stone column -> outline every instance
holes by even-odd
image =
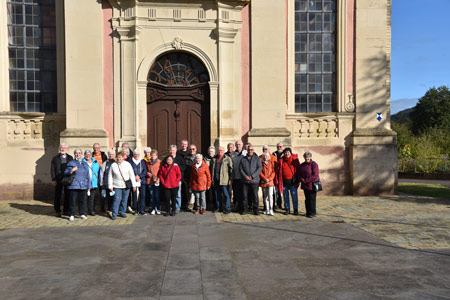
[[[356,15],[355,26],[356,38],[355,97],[356,112],[355,125],[355,130],[352,134],[350,156],[352,188],[353,194],[358,195],[391,194],[396,193],[398,177],[398,166],[396,133],[390,130],[390,118],[389,114],[390,108],[390,25],[391,0],[381,0],[377,1],[365,0],[357,0],[356,5]],[[377,113],[382,113],[382,120],[377,119]]]
[[[9,74],[8,43],[7,20],[7,6],[6,1],[1,1],[0,4],[0,112],[10,112],[9,86]]]
[[[66,104],[67,115],[66,130],[61,133],[61,141],[67,142],[71,149],[78,147],[91,149],[94,142],[99,142],[105,149],[108,144],[108,137],[103,125],[104,111],[103,113],[102,64],[102,7],[99,1],[83,0],[75,1],[67,0],[64,3],[65,37],[65,64]]]
[[[274,145],[281,140],[288,145],[290,144],[290,133],[286,128],[287,90],[287,81],[286,72],[287,68],[286,29],[286,10],[285,1],[259,0],[251,3],[251,80],[252,84],[251,89],[251,129],[248,134],[248,141],[259,147],[265,144]],[[267,26],[267,20],[271,20],[271,26]]]

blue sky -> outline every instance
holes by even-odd
[[[450,0],[392,0],[392,56],[391,69],[392,73],[391,84],[391,100],[414,98],[421,98],[430,87],[444,85],[450,86]]]

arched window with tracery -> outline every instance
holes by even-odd
[[[207,83],[209,80],[209,76],[208,72],[202,63],[195,57],[186,53],[180,52],[172,52],[164,55],[158,58],[151,67],[148,78],[149,82],[159,84],[168,87],[191,87],[200,84]]]

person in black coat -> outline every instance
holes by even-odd
[[[62,215],[61,210],[61,195],[64,190],[63,209],[63,214],[66,215],[69,213],[69,197],[67,187],[61,184],[61,180],[63,176],[64,171],[67,165],[73,158],[71,155],[67,154],[68,147],[66,143],[61,143],[59,147],[59,153],[52,158],[51,165],[51,170],[52,184],[55,188],[54,207],[55,212],[56,216],[60,217]]]
[[[239,167],[240,171],[241,179],[243,183],[243,204],[239,206],[243,207],[242,213],[247,214],[248,205],[249,203],[252,207],[255,215],[259,215],[259,205],[258,190],[260,179],[260,174],[262,170],[262,164],[260,159],[257,154],[254,153],[254,149],[253,145],[249,144],[247,151],[248,151],[246,156],[241,158]]]

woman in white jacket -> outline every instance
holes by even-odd
[[[136,191],[136,183],[135,176],[134,172],[130,163],[124,160],[124,153],[120,151],[117,155],[117,163],[112,163],[110,171],[108,175],[108,187],[114,197],[112,211],[111,219],[115,220],[117,215],[118,215],[124,218],[126,217],[127,202],[130,191],[130,187],[127,187],[127,180],[129,185],[131,184],[133,191]]]

